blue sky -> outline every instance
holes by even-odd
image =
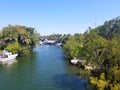
[[[9,24],[16,25],[14,24],[20,25],[24,25],[34,27],[40,34],[45,35],[55,33],[64,34],[71,33],[69,34],[78,33],[83,33],[87,30],[89,26],[91,27],[95,27],[95,22],[96,24],[96,25],[100,25],[104,23],[104,21],[114,18],[120,15],[120,0],[0,0],[0,29],[2,29],[2,27],[6,26]]]

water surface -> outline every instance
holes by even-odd
[[[54,46],[38,46],[31,54],[29,57],[23,57],[17,58],[17,62],[14,63],[9,65],[0,65],[0,90],[85,90],[86,86],[85,87],[86,80],[83,79],[76,76],[77,68],[69,64],[64,58],[64,56],[61,48]]]

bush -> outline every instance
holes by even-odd
[[[8,44],[8,46],[6,48],[7,50],[12,52],[13,53],[20,53],[22,48],[21,47],[19,43],[17,42],[13,42],[15,43]]]

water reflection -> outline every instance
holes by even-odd
[[[2,62],[1,65],[4,66],[10,67],[14,65],[12,64],[17,64],[18,60],[14,59],[12,60],[10,60]]]
[[[61,74],[62,75],[57,75],[54,77],[54,81],[56,84],[56,86],[62,90],[64,86],[64,90],[85,90],[85,86],[87,82],[82,79],[75,76],[75,75]]]
[[[13,60],[12,62],[8,62],[4,64],[0,65],[0,90],[86,90],[86,88],[87,80],[80,78],[77,75],[76,77],[76,73],[78,70],[77,68],[71,65],[64,59],[64,55],[63,54],[62,49],[54,46],[39,46],[31,52],[30,56],[26,57],[18,57],[17,60]]]

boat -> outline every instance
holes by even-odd
[[[58,46],[62,47],[63,46],[62,43],[56,43],[56,46]]]
[[[15,59],[18,55],[19,54],[12,54],[12,53],[5,50],[1,53],[0,54],[0,62],[4,62]]]
[[[38,43],[41,45],[44,43],[41,41]]]
[[[75,65],[81,60],[76,59],[72,59],[71,61],[70,59],[70,63]]]
[[[79,61],[81,63],[85,63],[87,61],[85,60],[75,59],[73,59],[69,61],[71,62],[69,63],[76,65]]]

